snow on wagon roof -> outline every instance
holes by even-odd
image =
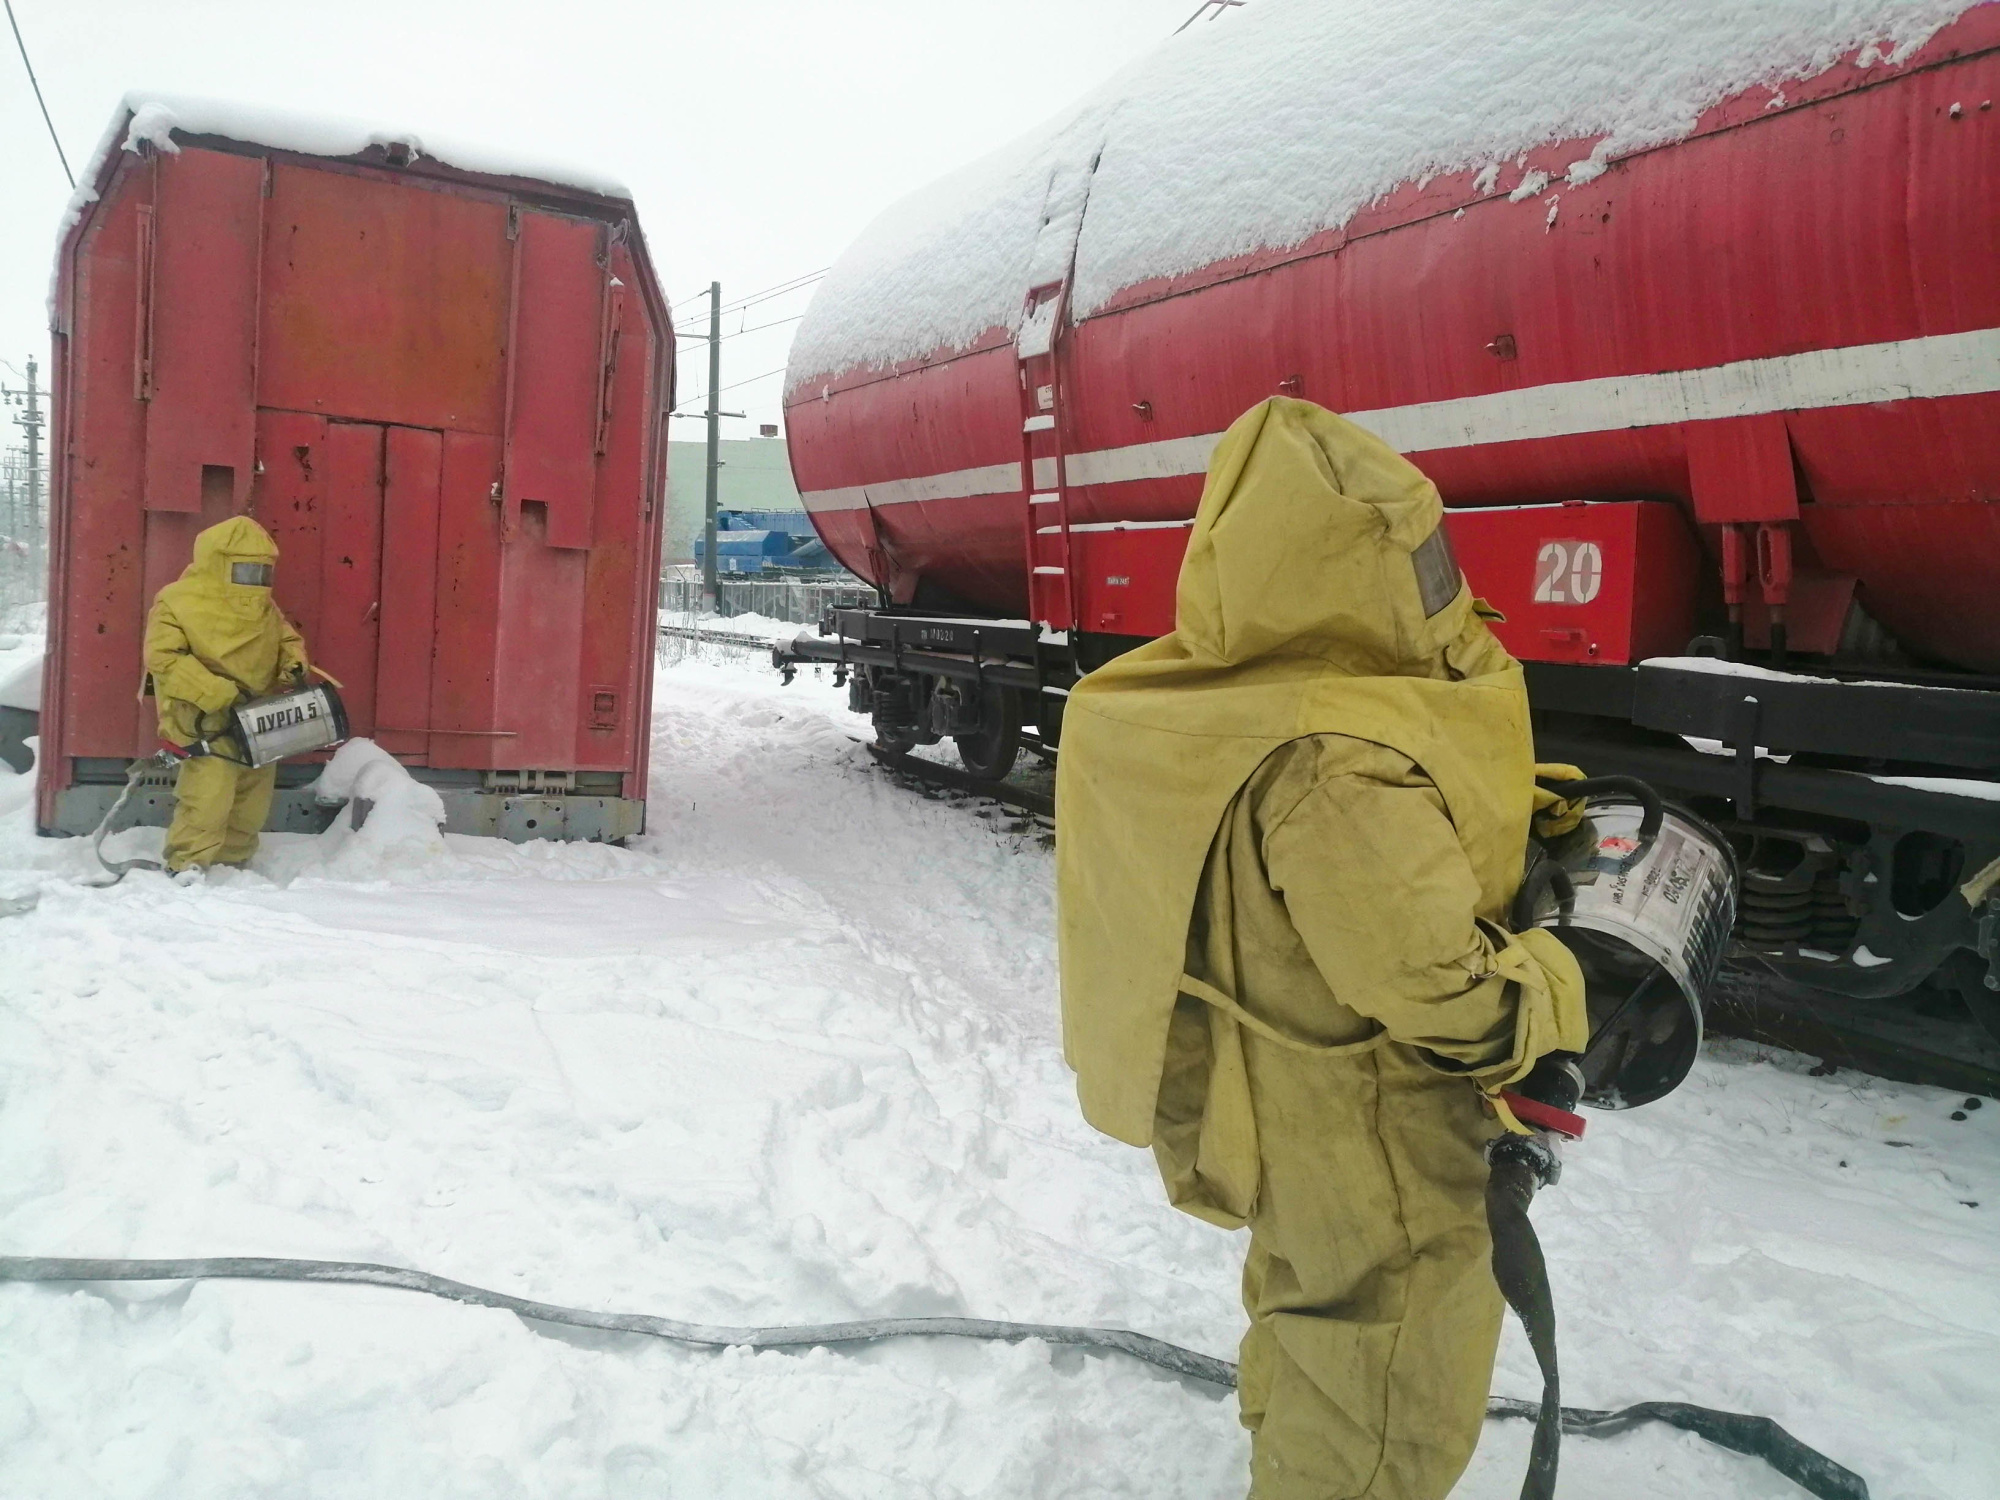
[[[612,178],[577,167],[526,157],[474,143],[428,139],[415,132],[340,116],[315,116],[229,101],[143,91],[126,93],[76,185],[58,235],[65,235],[97,195],[96,186],[107,161],[115,150],[136,150],[144,142],[170,152],[178,151],[171,134],[206,135],[310,155],[338,157],[355,156],[375,146],[405,145],[415,157],[428,157],[465,171],[530,179],[613,198],[630,199],[630,191]]]
[[[1027,136],[889,208],[841,257],[818,290],[793,344],[788,385],[970,346],[986,330],[1019,320],[1041,217],[1052,182],[1079,181],[1100,152],[1078,243],[1071,307],[1085,317],[1128,287],[1245,254],[1297,244],[1338,225],[1401,184],[1433,175],[1505,165],[1538,146],[1602,135],[1602,142],[1569,172],[1574,186],[1602,173],[1607,159],[1689,134],[1705,109],[1750,87],[1812,76],[1859,48],[1858,67],[1899,61],[1980,0],[1657,0],[1644,6],[1589,0],[1462,0],[1448,8],[1373,0],[1259,0],[1221,21],[1190,27]]]
[[[143,140],[172,151],[171,132],[214,136],[306,154],[330,157],[352,156],[378,145],[407,145],[417,157],[428,157],[468,172],[526,178],[614,198],[631,198],[628,188],[598,172],[509,152],[478,143],[424,137],[412,131],[340,116],[311,116],[229,101],[137,91],[126,94],[92,165],[96,166],[116,144],[132,150]]]
[[[305,115],[258,105],[141,90],[126,93],[78,181],[57,230],[59,246],[98,196],[97,187],[107,160],[118,150],[137,150],[143,142],[169,152],[178,152],[172,133],[212,136],[304,154],[329,157],[355,156],[375,146],[404,145],[418,158],[427,157],[468,172],[527,179],[617,199],[632,199],[629,189],[607,176],[574,166],[523,156],[474,143],[426,138],[413,131],[367,122],[354,117]],[[56,318],[57,277],[52,274],[49,297],[51,324]]]

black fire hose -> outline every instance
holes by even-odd
[[[786,1327],[716,1327],[636,1314],[602,1313],[534,1301],[409,1269],[365,1263],[254,1257],[159,1260],[0,1256],[0,1282],[52,1283],[157,1280],[246,1279],[386,1286],[511,1312],[534,1321],[649,1336],[697,1347],[836,1347],[910,1336],[948,1336],[1013,1342],[1030,1338],[1122,1353],[1175,1374],[1230,1390],[1236,1386],[1236,1365],[1146,1335],[1120,1330],[943,1317],[873,1320]],[[1547,1413],[1557,1411],[1562,1432],[1609,1437],[1643,1422],[1660,1421],[1737,1452],[1761,1458],[1820,1500],[1869,1500],[1866,1482],[1798,1441],[1774,1421],[1677,1403],[1649,1402],[1614,1411],[1559,1408],[1555,1378],[1552,1304],[1538,1242],[1525,1211],[1535,1183],[1496,1173],[1503,1185],[1489,1189],[1489,1216],[1497,1196],[1506,1197],[1495,1223],[1495,1275],[1501,1275],[1501,1238],[1507,1235],[1507,1274],[1501,1285],[1524,1322],[1534,1315],[1528,1331],[1547,1381],[1540,1405],[1499,1397],[1488,1400],[1487,1417],[1536,1417],[1536,1458],[1546,1449],[1549,1490],[1524,1489],[1523,1496],[1548,1494],[1553,1487],[1556,1439]],[[1510,1282],[1526,1289],[1517,1302]]]
[[[1617,775],[1606,775],[1575,780],[1537,779],[1538,787],[1568,800],[1615,794],[1629,797],[1641,806],[1641,820],[1635,846],[1623,856],[1622,865],[1628,869],[1649,850],[1664,824],[1665,804],[1657,789],[1640,778]],[[1534,925],[1534,913],[1543,896],[1553,891],[1560,911],[1566,914],[1573,908],[1576,891],[1569,873],[1554,858],[1542,857],[1533,860],[1511,904],[1509,921],[1512,931],[1521,932]]]
[[[1007,1341],[1041,1338],[1047,1342],[1113,1350],[1194,1380],[1234,1388],[1235,1365],[1144,1335],[1122,1330],[1019,1323],[952,1317],[885,1319],[780,1327],[733,1327],[698,1324],[633,1313],[601,1313],[530,1300],[414,1270],[369,1263],[251,1257],[150,1260],[0,1257],[0,1282],[69,1282],[234,1279],[361,1284],[396,1288],[510,1312],[535,1321],[613,1332],[641,1334],[695,1347],[728,1348],[836,1347],[910,1336],[944,1336]]]
[[[1544,1257],[1528,1211],[1539,1182],[1532,1167],[1524,1160],[1497,1155],[1491,1160],[1486,1196],[1494,1276],[1507,1303],[1521,1320],[1544,1381],[1542,1399],[1535,1411],[1535,1429],[1527,1474],[1521,1492],[1521,1500],[1553,1500],[1562,1431],[1562,1422],[1553,1301]]]
[[[1573,910],[1576,892],[1572,878],[1559,862],[1538,852],[1515,895],[1509,914],[1510,929],[1516,933],[1528,931],[1534,924],[1535,913],[1544,894],[1553,892],[1559,909],[1565,916]]]
[[[1487,1415],[1533,1418],[1536,1428],[1520,1500],[1553,1500],[1562,1434],[1611,1436],[1644,1422],[1657,1421],[1694,1434],[1731,1451],[1759,1458],[1819,1500],[1870,1500],[1867,1484],[1861,1477],[1799,1441],[1773,1419],[1672,1402],[1644,1402],[1613,1412],[1561,1407],[1553,1303],[1545,1261],[1528,1209],[1539,1181],[1528,1162],[1502,1154],[1491,1163],[1486,1196],[1494,1274],[1505,1299],[1522,1322],[1544,1380],[1540,1404],[1495,1397],[1489,1401]]]

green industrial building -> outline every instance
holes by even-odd
[[[745,439],[724,439],[719,445],[721,464],[718,480],[718,506],[723,509],[803,511],[803,505],[793,482],[784,438],[760,437]],[[689,563],[694,559],[695,541],[702,531],[705,490],[706,443],[699,441],[671,441],[668,445],[668,515],[663,557],[667,563]]]

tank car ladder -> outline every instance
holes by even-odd
[[[1062,448],[1060,385],[1054,349],[1055,325],[1067,309],[1067,281],[1036,287],[1030,292],[1017,347],[1022,407],[1022,485],[1026,500],[1025,523],[1030,619],[1059,631],[1073,627],[1074,594]]]
[[[1026,500],[1024,521],[1030,620],[1058,631],[1074,628],[1076,604],[1063,443],[1063,393],[1057,354],[1061,332],[1069,311],[1069,293],[1083,216],[1097,162],[1095,155],[1087,165],[1057,170],[1051,180],[1030,268],[1030,283],[1016,340],[1022,424],[1022,489]]]

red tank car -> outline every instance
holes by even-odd
[[[39,824],[45,832],[88,833],[123,784],[127,760],[154,747],[153,704],[139,700],[141,631],[153,594],[184,567],[196,532],[236,512],[255,516],[281,547],[275,595],[343,690],[353,734],[370,736],[444,796],[451,830],[514,837],[620,838],[642,828],[664,467],[660,435],[673,375],[671,330],[629,197],[614,186],[347,126],[133,96],[113,123],[62,238],[52,305],[54,364],[52,587],[39,762]],[[326,817],[298,789],[317,767],[284,767],[272,827],[317,828]],[[163,822],[171,802],[165,786],[147,788],[150,819]]]
[[[1297,395],[1346,414],[1408,454],[1438,484],[1470,583],[1507,613],[1501,637],[1528,664],[1542,757],[1648,776],[1729,825],[1747,867],[1742,943],[1801,982],[1863,996],[1895,995],[1935,978],[2000,1022],[2000,908],[1972,877],[1999,858],[2000,632],[2000,5],[1883,0],[1865,25],[1802,0],[1676,0],[1660,7],[1585,7],[1562,36],[1478,35],[1389,7],[1270,1],[1192,30],[1033,137],[886,213],[832,272],[801,329],[788,378],[788,434],[797,483],[827,545],[883,593],[882,609],[841,613],[787,657],[844,662],[884,741],[900,747],[953,735],[976,774],[1005,774],[1025,724],[1058,743],[1062,688],[1111,654],[1172,628],[1174,581],[1210,450],[1233,418],[1268,395]]]

